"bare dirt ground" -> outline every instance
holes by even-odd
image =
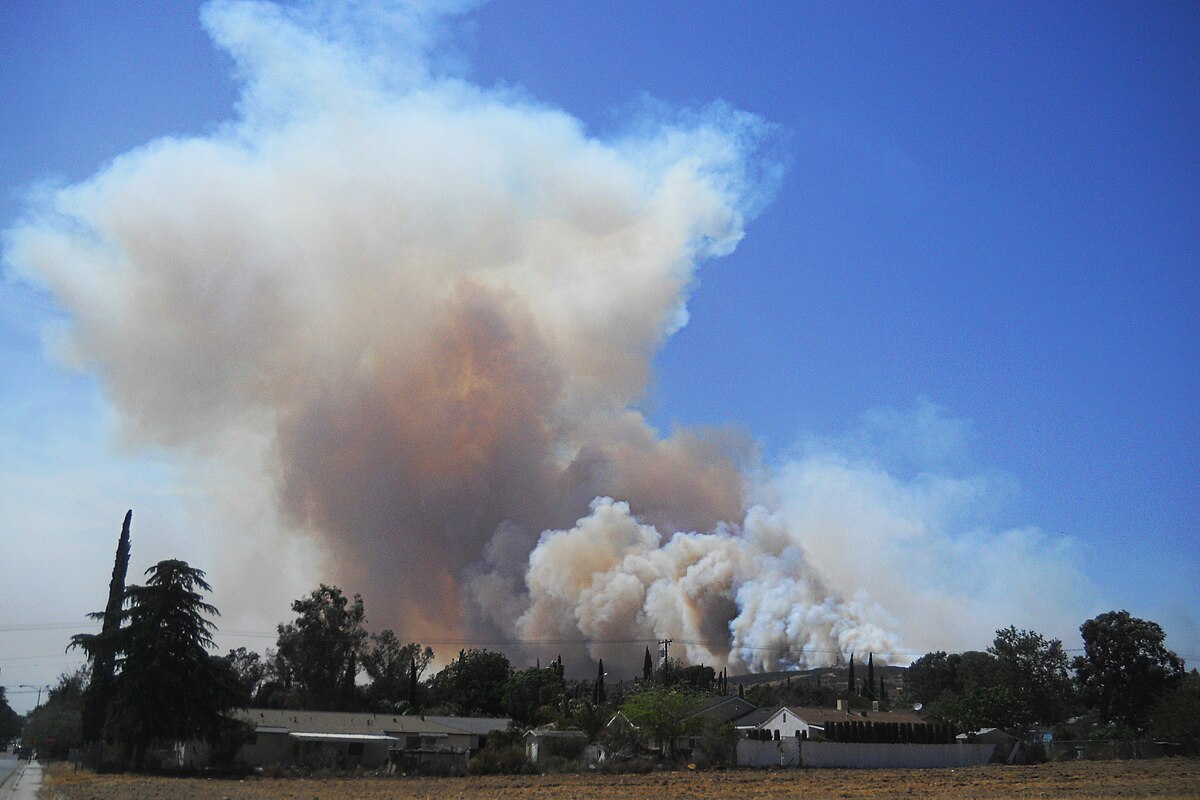
[[[348,779],[293,779],[251,778],[243,780],[202,779],[73,773],[68,765],[48,768],[42,800],[348,800],[439,800],[443,798],[488,798],[546,800],[634,799],[761,800],[772,798],[1032,798],[1200,798],[1200,759],[1171,758],[1139,761],[1071,762],[1022,767],[990,766],[960,769],[916,770],[794,770],[702,772],[666,772],[643,775],[567,775],[442,778],[389,777]]]

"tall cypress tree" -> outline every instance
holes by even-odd
[[[643,678],[647,681],[651,680],[653,673],[653,664],[648,646],[646,646],[643,668]]]
[[[873,659],[873,652],[869,654],[867,669],[868,667],[867,684],[868,690],[867,694],[874,699],[875,695],[875,685]]]
[[[128,510],[125,516],[117,547],[109,588],[108,600],[104,612],[88,615],[103,622],[100,636],[90,637],[86,645],[81,641],[72,643],[83,645],[92,661],[92,673],[82,712],[82,735],[85,742],[99,741],[102,736],[114,677],[115,663],[114,637],[120,626],[125,595],[125,584],[131,548],[130,537],[132,510]]]
[[[847,687],[847,692],[848,696],[853,695],[856,689],[855,678],[855,673],[854,654],[851,652],[849,663]]]
[[[606,694],[604,678],[604,669],[603,660],[599,659],[598,671],[594,693],[594,701],[597,706],[606,702]]]

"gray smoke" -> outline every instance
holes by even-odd
[[[656,351],[687,321],[686,304],[698,263],[731,252],[779,173],[759,152],[770,127],[757,117],[718,104],[689,112],[649,110],[620,136],[598,139],[564,111],[438,74],[429,59],[440,17],[417,6],[401,6],[376,17],[357,7],[319,5],[289,12],[259,1],[207,5],[203,18],[216,43],[235,56],[244,87],[238,119],[211,135],[161,139],[124,155],[81,184],[66,188],[9,237],[9,263],[49,288],[72,317],[71,356],[98,374],[130,437],[225,469],[224,493],[269,498],[279,513],[259,519],[318,541],[326,564],[319,576],[365,594],[374,624],[422,641],[485,636],[614,640],[678,637],[689,660],[749,669],[828,662],[842,652],[896,650],[903,641],[924,643],[922,611],[942,607],[934,576],[913,602],[878,563],[855,574],[846,541],[890,538],[891,508],[851,532],[836,524],[815,531],[810,509],[825,509],[824,495],[799,511],[787,481],[806,461],[765,477],[752,442],[728,430],[683,430],[664,438],[638,412]],[[362,35],[365,15],[375,31],[403,29],[406,46],[388,49]],[[276,541],[277,530],[240,531],[251,542]],[[904,625],[883,607],[906,611]]]

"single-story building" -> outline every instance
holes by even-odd
[[[479,731],[489,726],[478,719],[458,727],[418,715],[403,715],[251,708],[234,711],[230,716],[251,726],[254,734],[251,741],[241,747],[237,758],[240,763],[252,766],[299,763],[346,768],[358,766],[377,768],[401,759],[404,754],[460,753],[464,759],[481,745]],[[492,720],[490,725],[506,728],[509,720]]]
[[[506,718],[465,717],[428,715],[424,717],[425,720],[438,723],[466,734],[470,737],[469,750],[472,756],[487,745],[489,737],[507,730],[511,724],[511,720]]]

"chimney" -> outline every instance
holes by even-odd
[[[872,701],[872,711],[876,712],[880,712],[880,702],[877,700]]]
[[[840,698],[837,701],[837,711],[841,712],[845,711],[845,700]]]

